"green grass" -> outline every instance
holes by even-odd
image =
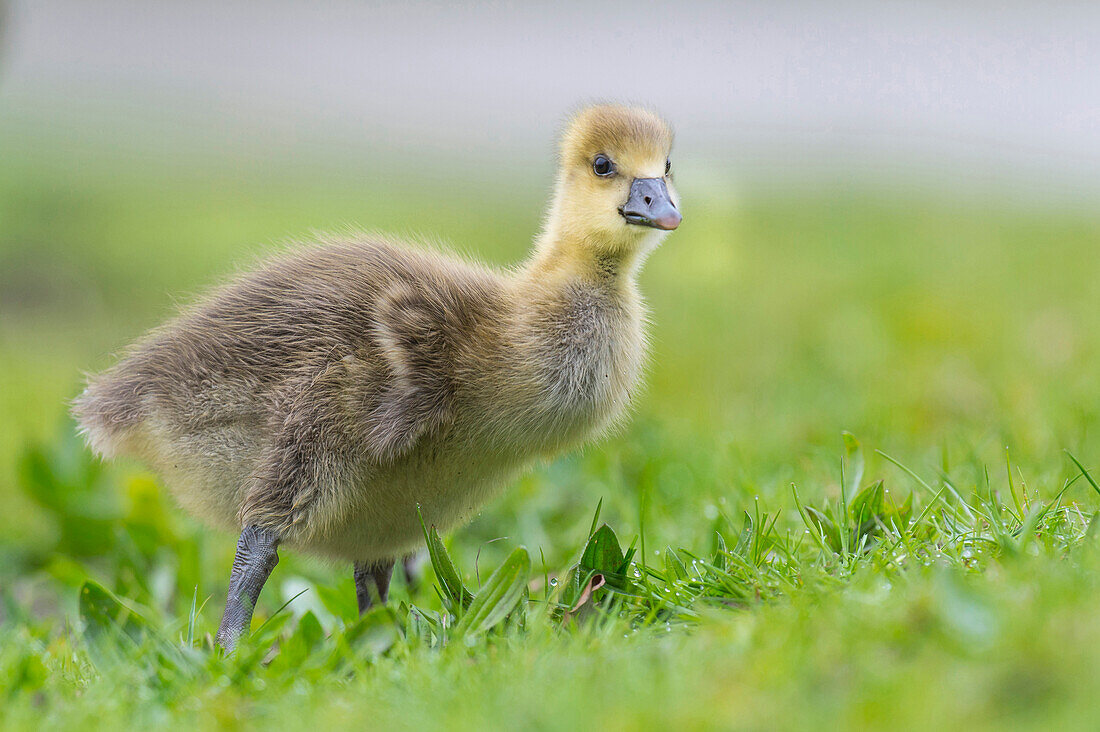
[[[459,189],[444,177],[389,189],[360,178],[267,168],[255,175],[212,164],[179,172],[86,159],[63,165],[61,152],[8,149],[0,173],[0,626],[0,722],[11,727],[87,725],[301,726],[305,724],[478,728],[770,728],[780,726],[1089,726],[1100,679],[1100,539],[1095,520],[1100,492],[1081,469],[1100,466],[1095,375],[1100,359],[1100,217],[934,199],[917,193],[836,190],[752,199],[699,183],[702,166],[679,166],[687,223],[650,259],[642,282],[653,312],[653,365],[630,426],[600,444],[536,470],[451,538],[419,587],[396,582],[390,607],[356,620],[350,571],[286,552],[258,607],[254,638],[230,659],[211,649],[235,538],[206,530],[184,516],[140,465],[98,465],[73,437],[63,403],[79,389],[80,373],[110,363],[110,353],[171,312],[172,304],[287,238],[353,223],[443,238],[501,264],[521,257],[538,222],[542,190],[487,182]],[[593,574],[602,585],[579,601]]]

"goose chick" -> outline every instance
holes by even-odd
[[[361,612],[375,593],[384,601],[394,561],[414,551],[422,537],[418,516],[442,528],[458,526],[532,463],[559,454],[601,433],[624,412],[644,359],[643,308],[635,276],[647,254],[681,221],[668,163],[672,134],[664,120],[644,109],[601,104],[574,115],[564,134],[553,201],[528,262],[504,272],[429,250],[374,236],[333,238],[270,262],[222,288],[133,345],[119,363],[91,381],[72,409],[90,446],[105,458],[125,454],[142,460],[159,473],[184,507],[213,524],[241,532],[217,643],[230,650],[248,628],[256,598],[277,561],[280,544],[353,563]]]

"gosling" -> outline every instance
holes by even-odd
[[[258,595],[277,562],[280,545],[352,563],[360,612],[386,597],[394,562],[415,552],[423,536],[419,518],[444,530],[461,524],[533,463],[560,454],[602,433],[622,415],[638,380],[646,349],[643,305],[635,278],[646,257],[682,220],[668,162],[673,135],[665,120],[642,108],[600,104],[574,115],[561,139],[559,168],[551,203],[531,257],[505,272],[377,235],[332,237],[242,275],[134,344],[116,365],[94,378],[72,406],[89,447],[105,458],[126,455],[143,461],[161,476],[184,508],[212,524],[240,532],[217,643],[230,652],[249,627]]]

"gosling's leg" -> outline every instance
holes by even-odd
[[[370,564],[355,562],[354,567],[354,575],[359,611],[362,616],[373,604],[373,592],[377,592],[379,600],[384,604],[387,600],[389,586],[395,562],[394,560],[386,560]]]
[[[255,605],[261,590],[278,561],[277,548],[279,540],[276,532],[257,526],[248,526],[241,532],[232,569],[226,606],[215,642],[228,652],[234,649],[240,636],[249,630]]]

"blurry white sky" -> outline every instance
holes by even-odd
[[[0,63],[0,120],[90,140],[101,137],[156,150],[156,140],[171,139],[222,154],[251,149],[310,148],[330,157],[369,155],[372,148],[454,153],[463,158],[506,151],[525,161],[544,160],[565,111],[588,99],[613,98],[649,103],[674,121],[680,154],[716,176],[784,180],[825,173],[845,177],[911,175],[939,185],[995,185],[1032,195],[1093,197],[1100,188],[1100,3],[888,2],[832,3],[730,2],[590,2],[486,3],[466,8],[443,2],[402,3],[70,0],[10,0]]]

